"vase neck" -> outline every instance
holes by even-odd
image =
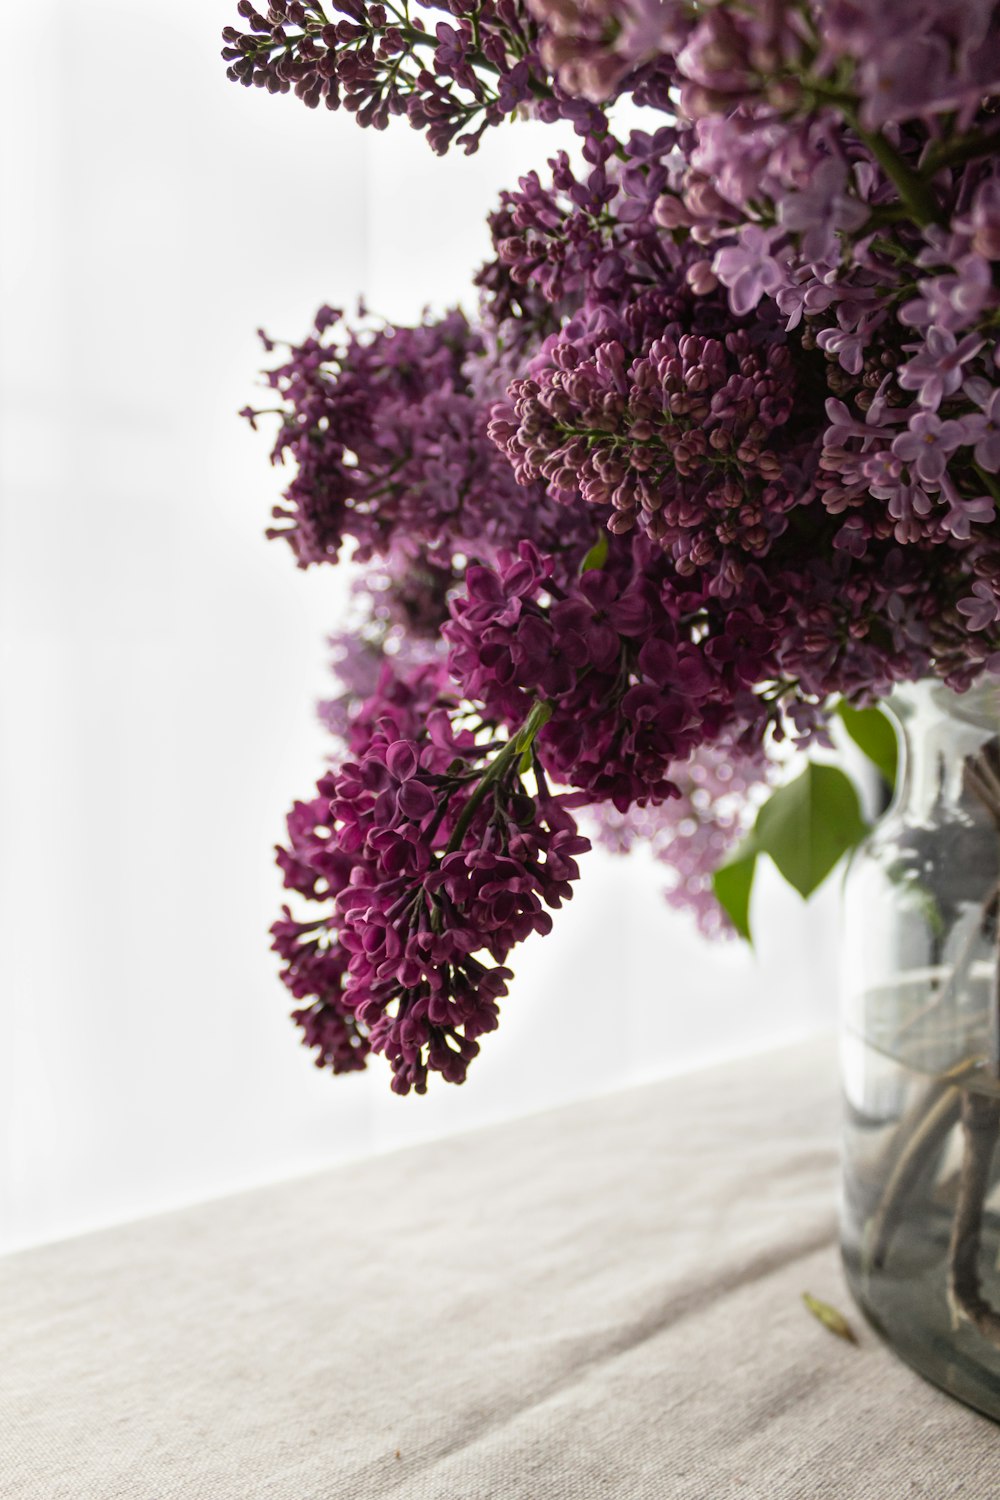
[[[901,686],[888,703],[899,730],[902,766],[895,806],[905,808],[907,817],[927,822],[944,808],[958,809],[969,802],[965,780],[965,765],[994,743],[1000,765],[1000,683],[993,678],[960,695],[934,679]]]

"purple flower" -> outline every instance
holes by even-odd
[[[771,245],[776,236],[774,231],[765,230],[754,224],[749,224],[742,229],[737,243],[717,251],[711,266],[719,280],[729,289],[732,312],[739,317],[745,316],[755,308],[763,296],[777,289],[784,282],[785,273],[771,254]]]
[[[866,222],[870,212],[869,207],[847,191],[847,167],[843,161],[832,157],[821,162],[814,171],[807,186],[784,194],[779,204],[779,221],[786,229],[801,235],[801,254],[808,261],[818,261],[837,256],[837,231],[853,232]]]
[[[908,428],[893,440],[892,450],[896,457],[909,464],[922,483],[934,487],[939,486],[950,456],[964,441],[963,427],[956,421],[940,421],[932,411],[920,411],[911,418]]]
[[[926,531],[926,520],[932,513],[934,508],[932,500],[918,484],[904,483],[898,486],[888,500],[887,509],[894,522],[894,537],[903,544],[920,542]]]
[[[992,584],[981,578],[972,584],[971,595],[960,599],[957,604],[958,611],[967,618],[969,630],[978,632],[986,629],[1000,619],[1000,601]]]
[[[961,419],[962,442],[974,446],[973,458],[980,468],[990,473],[1000,472],[1000,388],[986,396],[982,412],[969,414]]]
[[[404,26],[376,0],[338,0],[332,11],[343,19],[328,21],[319,8],[291,0],[270,4],[264,17],[246,0],[237,7],[250,28],[225,27],[223,55],[230,80],[276,93],[294,92],[308,107],[347,108],[361,125],[384,129],[392,116],[404,115],[414,127],[425,132],[434,151],[444,153],[455,140],[468,152],[474,151],[483,132],[544,91],[558,114],[560,101],[544,89],[544,70],[528,18],[513,7],[483,0],[473,21],[460,2],[441,7],[451,12],[453,24],[438,22],[432,28],[419,12]],[[566,114],[580,113],[567,101]]]
[[[519,748],[484,749],[468,728],[455,732],[445,713],[446,698],[428,698],[444,680],[439,668],[436,678],[422,671],[414,677],[412,699],[387,715],[376,702],[354,723],[359,757],[324,777],[315,801],[297,805],[289,819],[290,848],[278,852],[287,883],[325,910],[311,921],[295,922],[288,912],[273,930],[275,947],[286,963],[283,977],[295,996],[312,1004],[296,1013],[308,1041],[336,1071],[363,1065],[368,1050],[384,1053],[391,1063],[396,1091],[425,1090],[429,1070],[460,1083],[478,1049],[478,1038],[497,1024],[497,1001],[511,975],[503,963],[511,948],[532,933],[546,933],[552,924],[547,910],[568,899],[579,873],[575,858],[588,847],[561,801],[540,784],[533,799],[521,790]],[[372,727],[364,739],[356,732],[362,716]],[[476,791],[489,776],[490,797]],[[476,956],[491,954],[492,969]]]
[[[372,754],[365,766],[365,785],[377,794],[372,811],[373,823],[387,827],[395,827],[404,821],[419,824],[435,810],[436,800],[432,786],[420,776],[419,749],[413,741],[400,739],[386,745],[383,754]]]
[[[955,262],[955,273],[922,280],[917,284],[923,296],[919,300],[907,303],[900,309],[900,321],[908,326],[923,327],[933,324],[954,334],[971,325],[992,298],[993,289],[990,263],[981,254],[968,254]]]
[[[524,485],[542,484],[571,511],[582,501],[600,511],[613,534],[624,535],[637,526],[673,557],[682,573],[715,576],[715,586],[727,590],[749,557],[763,557],[786,528],[788,512],[813,493],[800,463],[813,438],[806,414],[795,424],[798,371],[785,335],[778,327],[737,328],[721,339],[697,330],[717,324],[725,305],[720,293],[696,301],[680,276],[675,284],[569,323],[561,336],[547,341],[530,377],[511,383],[507,402],[495,408],[489,431]]]
[[[858,464],[858,470],[867,482],[872,495],[880,499],[891,500],[905,484],[905,479],[903,458],[895,449],[894,445],[889,449],[876,449],[866,454]]]
[[[566,547],[576,555],[589,544],[586,523],[577,528],[538,487],[521,487],[486,436],[489,400],[476,395],[470,370],[487,359],[483,338],[458,311],[420,325],[345,332],[330,309],[321,309],[315,335],[290,349],[284,362],[268,373],[269,383],[284,404],[271,462],[282,465],[291,461],[295,470],[268,536],[288,540],[301,567],[335,561],[348,537],[356,543],[355,559],[414,557],[417,552],[441,575],[450,576],[454,554],[487,553],[525,537],[536,537],[556,556]]]
[[[959,389],[963,379],[962,366],[983,347],[984,340],[976,334],[968,334],[959,343],[950,330],[932,326],[927,329],[923,348],[916,356],[898,370],[899,385],[906,390],[916,391],[919,405],[935,411],[942,400]]]
[[[941,522],[951,536],[964,543],[970,540],[973,526],[989,525],[995,518],[995,507],[991,497],[983,495],[968,497],[962,496],[945,473],[941,483],[941,499],[947,503],[948,508]]]
[[[901,30],[891,40],[882,35],[882,45],[868,51],[861,59],[860,80],[864,98],[862,118],[867,129],[878,130],[889,121],[905,119],[920,112],[945,92],[949,71],[949,49],[944,37],[933,35],[915,35]]]
[[[828,398],[825,404],[825,410],[829,426],[825,435],[825,445],[830,446],[839,446],[852,437],[861,439],[867,443],[874,438],[889,436],[889,428],[879,428],[874,419],[874,410],[869,410],[864,421],[852,415],[843,402],[834,398]]]
[[[838,311],[838,328],[823,328],[817,336],[817,345],[829,354],[835,355],[843,369],[853,375],[859,375],[863,369],[865,356],[875,330],[885,319],[884,310],[876,309],[864,314],[856,321],[852,321],[849,308],[842,303]]]

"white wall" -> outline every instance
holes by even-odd
[[[53,0],[31,12],[32,39],[5,74],[2,128],[2,482],[0,778],[0,1248],[11,1248],[151,1211],[762,1046],[827,1023],[830,1013],[831,900],[803,915],[794,896],[763,892],[759,957],[733,945],[711,949],[662,904],[650,864],[593,855],[578,897],[551,937],[524,949],[502,1031],[488,1040],[466,1088],[403,1101],[389,1094],[384,1070],[339,1081],[313,1070],[290,1025],[265,934],[281,898],[270,852],[291,797],[309,793],[324,747],[311,702],[326,691],[323,636],[336,622],[345,579],[329,569],[302,574],[261,534],[278,487],[263,446],[236,418],[260,362],[255,327],[298,337],[321,302],[368,303],[398,320],[461,296],[487,244],[483,219],[500,186],[543,159],[557,137],[539,126],[493,133],[479,157],[438,160],[405,125],[383,136],[225,82],[217,33],[236,13],[233,1]]]

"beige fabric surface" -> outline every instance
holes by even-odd
[[[4,1500],[621,1500],[981,1500],[1000,1491],[1000,1429],[932,1389],[889,1355],[850,1307],[835,1252],[836,1108],[834,1044],[829,1040],[639,1089],[0,1260],[4,1355],[0,1369],[0,1493]],[[804,1289],[850,1310],[862,1340],[858,1350],[833,1337],[802,1309]]]

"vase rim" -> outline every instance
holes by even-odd
[[[926,677],[913,682],[897,684],[888,700],[888,705],[898,719],[905,723],[914,711],[927,704],[947,716],[980,728],[995,728],[1000,722],[1000,678],[991,674],[984,676],[965,691],[957,691],[938,678]]]

